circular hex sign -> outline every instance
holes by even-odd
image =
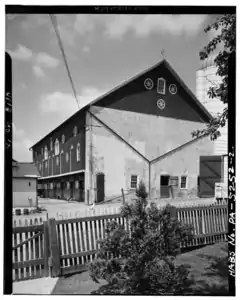
[[[163,110],[165,107],[165,101],[163,99],[159,99],[157,102],[157,105],[159,109]]]
[[[144,85],[146,89],[151,90],[152,89],[154,84],[153,85],[153,80],[149,78],[147,78],[146,80],[145,78]]]
[[[176,94],[177,92],[177,86],[175,84],[171,84],[169,87],[169,90],[171,94]]]

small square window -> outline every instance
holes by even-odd
[[[181,176],[180,184],[180,188],[182,189],[186,189],[187,187],[187,176]]]
[[[133,189],[137,188],[138,178],[138,176],[136,175],[131,175],[131,179],[130,188]]]

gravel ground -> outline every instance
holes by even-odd
[[[115,213],[118,211],[122,204],[121,202],[108,202],[95,205],[94,209],[90,206],[89,206],[82,202],[68,202],[64,200],[52,199],[43,198],[39,198],[39,206],[43,207],[47,210],[49,218],[64,219],[69,218],[90,216],[93,215],[98,215]],[[200,198],[193,198],[189,199],[161,199],[151,201],[163,206],[169,203],[177,206],[194,205],[208,205],[214,203],[214,198],[198,199]]]

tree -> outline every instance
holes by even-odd
[[[228,85],[229,59],[231,55],[235,53],[236,49],[236,15],[231,14],[227,14],[223,16],[218,18],[213,24],[206,27],[204,31],[207,33],[211,30],[219,31],[221,32],[209,42],[200,53],[200,59],[203,60],[209,57],[212,52],[216,50],[217,45],[222,44],[224,49],[219,52],[214,61],[217,67],[217,72],[215,73],[221,77],[221,83],[217,87],[214,85],[211,86],[208,91],[208,96],[211,98],[217,98],[225,104],[227,104],[229,99],[228,94]],[[214,117],[209,123],[205,129],[201,130],[195,130],[192,134],[193,137],[198,137],[202,136],[209,135],[212,140],[216,139],[221,135],[219,129],[225,126],[226,122],[228,119],[228,108],[224,108],[223,112]]]
[[[122,208],[121,213],[126,222],[126,226],[119,224],[115,221],[109,222],[106,229],[106,236],[104,240],[99,241],[100,247],[97,258],[90,266],[90,274],[93,280],[97,282],[100,279],[104,279],[108,282],[107,286],[101,288],[95,293],[100,294],[120,294],[145,295],[172,294],[172,295],[184,293],[188,287],[188,268],[183,265],[176,265],[175,260],[180,251],[180,242],[186,242],[192,238],[192,228],[181,224],[176,217],[176,208],[167,205],[164,209],[158,209],[155,203],[151,203],[149,207],[147,206],[145,185],[141,182],[136,192],[137,198],[133,204],[126,203]]]

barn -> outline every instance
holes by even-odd
[[[13,195],[13,208],[33,207],[37,207],[37,178],[39,175],[35,166],[33,163],[19,162],[13,159],[12,162],[12,173]]]
[[[192,138],[192,130],[205,128],[205,123],[211,119],[211,115],[195,96],[171,66],[167,59],[162,59],[160,62],[123,83],[79,110],[72,116],[32,146],[33,159],[41,176],[38,181],[40,188],[44,189],[45,197],[67,199],[74,199],[89,204],[115,198],[121,194],[121,188],[127,193],[133,193],[141,179],[145,184],[149,193],[149,198],[154,199],[166,198],[170,196],[170,185],[176,196],[197,196],[199,187],[200,157],[208,157],[214,155],[214,144],[208,137],[198,138]]]

